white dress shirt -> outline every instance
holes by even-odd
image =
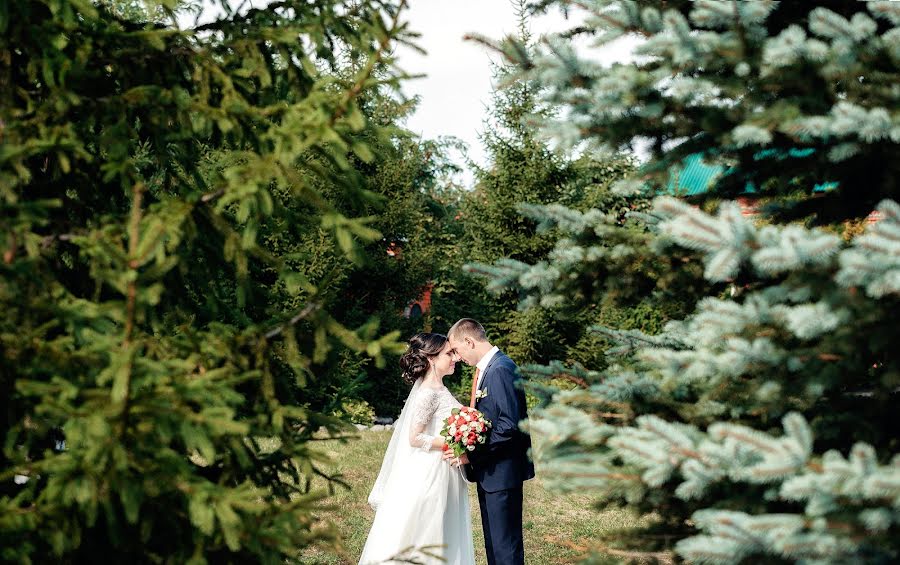
[[[479,371],[479,378],[476,390],[481,390],[481,384],[483,380],[486,368],[495,354],[499,352],[499,348],[496,346],[494,346],[481,358],[476,365],[476,367]]]

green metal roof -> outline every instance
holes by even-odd
[[[698,153],[687,156],[682,162],[682,168],[673,171],[670,175],[666,189],[667,193],[679,196],[691,196],[708,192],[722,174],[727,174],[728,170],[724,166],[704,163],[702,154]],[[791,158],[805,157],[813,153],[813,149],[807,148],[805,149],[791,149],[785,154],[778,155],[778,150],[772,149],[761,150],[753,157],[757,160],[774,158],[780,160]],[[838,186],[836,182],[824,182],[816,185],[813,190],[819,192],[833,189]],[[756,192],[755,186],[748,182],[745,191],[750,194]]]
[[[683,167],[671,173],[667,187],[667,193],[683,196],[690,196],[707,192],[714,183],[726,170],[724,166],[718,165],[710,165],[703,162],[701,154],[691,154],[682,161]]]

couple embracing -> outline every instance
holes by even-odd
[[[516,364],[487,340],[483,327],[474,319],[462,319],[451,327],[447,335],[425,333],[414,336],[400,362],[404,378],[412,388],[397,422],[369,500],[376,513],[359,564],[405,561],[447,563],[453,565],[467,565],[475,563],[467,483],[476,482],[488,565],[515,565],[524,563],[522,526],[523,482],[534,477],[534,468],[527,455],[531,439],[519,429],[519,422],[527,418],[525,395],[514,383],[518,378]],[[492,424],[485,443],[457,458],[444,449],[444,438],[439,434],[444,422],[460,404],[443,384],[443,377],[452,374],[458,360],[476,367],[469,404],[482,413]]]

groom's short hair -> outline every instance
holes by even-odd
[[[482,342],[487,341],[486,333],[482,325],[474,319],[464,318],[456,322],[447,333],[448,337],[460,338],[468,337],[476,341]]]

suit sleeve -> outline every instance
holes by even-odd
[[[486,444],[468,453],[469,461],[476,466],[487,462],[492,459],[501,457],[520,448],[522,433],[519,429],[518,415],[525,413],[524,400],[524,394],[516,390],[515,383],[519,378],[513,367],[505,364],[493,369],[499,373],[492,375],[491,382],[492,388],[481,404],[487,403],[482,411],[493,423]]]

